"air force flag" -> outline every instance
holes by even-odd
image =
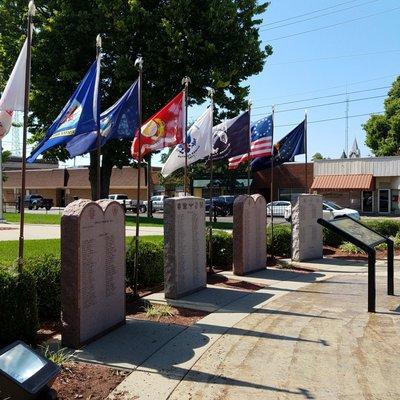
[[[187,155],[188,165],[209,156],[211,152],[211,141],[212,119],[212,109],[208,108],[195,122],[188,131]],[[184,167],[185,163],[185,144],[180,144],[175,147],[161,170],[161,174],[166,177],[179,168]]]

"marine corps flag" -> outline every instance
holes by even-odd
[[[183,90],[165,106],[145,122],[141,129],[141,157],[149,153],[160,150],[166,147],[171,147],[183,142],[185,127],[185,96]],[[139,141],[138,136],[139,132],[136,132],[132,145],[131,151],[133,158],[138,159],[139,151]]]

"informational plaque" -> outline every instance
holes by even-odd
[[[249,196],[244,195],[238,196],[235,200],[233,210],[233,271],[235,275],[243,275],[258,270],[266,268],[266,201],[262,195],[257,194]]]
[[[365,226],[360,223],[349,217],[344,217],[328,221],[330,224],[343,231],[369,246],[373,246],[386,241],[386,237],[383,236],[377,233]]]
[[[164,244],[165,248],[164,269],[164,290],[166,298],[176,299],[190,293],[198,290],[206,286],[206,248],[205,207],[205,203],[204,199],[188,196],[190,197],[177,197],[166,199],[164,206]]]
[[[125,323],[125,215],[123,207],[117,202],[106,200],[95,202],[88,200],[78,200],[68,205],[64,211],[61,222],[61,260],[62,268],[61,272],[62,318],[63,325],[62,334],[62,341],[64,346],[78,348],[89,341],[115,327]]]

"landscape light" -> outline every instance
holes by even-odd
[[[0,350],[0,399],[21,400],[28,400],[35,399],[44,392],[48,390],[48,385],[52,384],[60,369],[56,364],[38,354],[21,341],[17,341]]]

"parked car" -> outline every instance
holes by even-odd
[[[38,210],[40,208],[45,208],[46,210],[50,210],[53,205],[53,199],[45,198],[43,196],[35,194],[33,194],[25,196],[24,202],[24,206],[29,208],[27,209],[31,210],[34,209]]]
[[[128,198],[129,197],[125,194],[110,194],[108,197],[109,200],[113,200],[118,202],[124,206],[126,212],[127,211],[131,211],[136,212],[136,206],[137,200],[133,200]],[[139,211],[144,214],[147,210],[147,202],[140,201],[139,204]]]
[[[286,208],[291,207],[291,203],[288,201],[273,201],[272,203],[268,203],[266,207],[267,209],[267,215],[270,216],[272,211],[273,216],[280,217],[284,217]]]
[[[233,215],[233,204],[236,197],[237,196],[229,195],[221,195],[216,198],[216,204],[226,209],[228,215]]]
[[[325,220],[329,220],[344,216],[346,215],[358,221],[360,218],[359,212],[356,210],[348,208],[344,208],[340,206],[334,202],[330,201],[325,201],[327,202],[323,202],[323,217]],[[291,207],[288,207],[285,212],[285,219],[290,222],[291,219]]]
[[[219,203],[215,201],[218,198],[214,199],[213,197],[213,205],[214,215],[217,216],[226,216],[228,215],[228,211],[227,210],[224,206]],[[211,203],[210,199],[205,199],[205,212],[208,216],[210,214],[211,204]]]
[[[163,211],[164,209],[164,201],[169,197],[165,195],[158,195],[156,196],[152,196],[151,199],[152,205],[152,209],[154,212],[157,211]]]

